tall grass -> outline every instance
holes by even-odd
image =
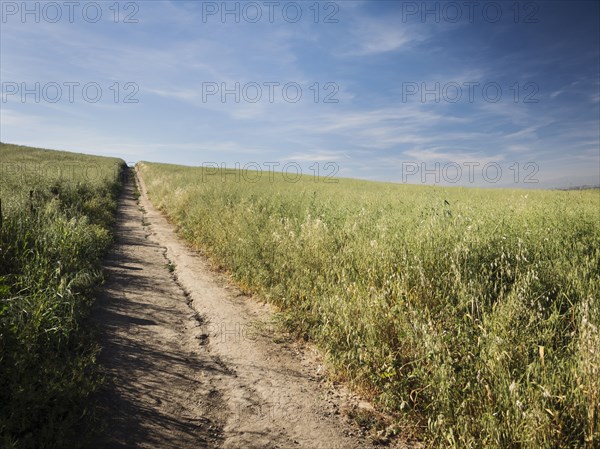
[[[85,417],[90,411],[86,406],[86,400],[95,387],[93,367],[97,348],[84,324],[93,296],[93,288],[101,279],[101,260],[110,242],[119,185],[119,175],[125,164],[120,160],[0,144],[0,198],[2,202],[2,225],[0,231],[0,448],[61,448],[76,447],[86,440],[77,434],[84,429]]]
[[[341,179],[337,184],[316,183],[309,176],[291,184],[277,175],[272,183],[265,175],[255,184],[200,168],[144,163],[138,164],[153,202],[176,223],[182,236],[229,269],[239,284],[264,296],[283,309],[291,328],[308,336],[324,350],[336,374],[371,394],[380,408],[396,415],[398,429],[412,428],[431,447],[515,448],[596,447],[600,444],[600,191],[567,192],[446,188],[386,184]]]

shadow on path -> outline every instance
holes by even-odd
[[[106,448],[209,448],[220,447],[222,443],[222,424],[225,414],[220,393],[211,383],[211,376],[229,376],[199,344],[196,338],[196,322],[183,294],[167,270],[162,248],[149,240],[142,224],[142,214],[134,200],[134,187],[128,183],[121,197],[117,220],[116,242],[105,264],[106,282],[94,307],[93,322],[98,327],[102,348],[99,358],[101,368],[108,379],[98,396],[101,412],[106,418],[105,434],[95,447]]]

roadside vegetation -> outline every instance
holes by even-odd
[[[97,347],[85,322],[93,299],[94,289],[101,280],[101,261],[110,243],[119,189],[119,177],[126,164],[121,160],[25,147],[0,143],[0,199],[1,203],[0,238],[0,448],[71,448],[85,444],[85,426],[92,413],[88,406],[88,399],[98,384],[94,366]]]
[[[400,185],[340,179],[338,183],[324,183],[307,176],[292,184],[276,174],[274,181],[264,174],[254,183],[210,169],[143,163],[138,165],[152,200],[178,227],[180,235],[230,271],[235,280],[246,290],[258,293],[280,307],[290,328],[315,342],[324,351],[335,376],[348,381],[373,398],[380,410],[393,414],[395,421],[383,433],[411,433],[431,447],[512,448],[599,447],[600,439],[600,191],[534,191],[499,189],[474,189]]]

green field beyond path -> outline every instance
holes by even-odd
[[[240,285],[279,306],[289,326],[321,347],[335,373],[373,397],[381,409],[393,413],[396,421],[385,432],[411,432],[432,447],[519,448],[598,447],[600,436],[600,191],[550,191],[450,188],[388,184],[345,179],[326,184],[309,177],[287,183],[281,175],[249,183],[247,177],[224,176],[216,170],[149,163],[138,164],[152,200],[178,226],[180,235],[230,271]]]

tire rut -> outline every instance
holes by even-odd
[[[165,249],[151,239],[142,223],[143,213],[135,202],[133,185],[127,184],[122,194],[117,217],[115,245],[105,262],[106,282],[94,308],[93,318],[99,329],[102,349],[98,360],[108,381],[99,395],[101,413],[106,417],[105,436],[95,447],[112,448],[175,448],[222,447],[225,416],[221,393],[210,380],[213,375],[227,375],[195,339],[197,329],[200,325],[182,288],[175,283],[165,263]]]

